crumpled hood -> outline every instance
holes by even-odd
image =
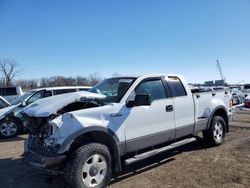
[[[79,101],[83,98],[90,99],[105,99],[106,97],[105,95],[93,93],[86,91],[82,91],[78,92],[70,93],[58,95],[42,99],[39,100],[26,107],[23,111],[25,113],[31,117],[47,117],[61,109],[71,103]]]
[[[72,112],[69,112],[57,117],[51,121],[50,122],[50,123],[55,125],[59,128],[58,129],[50,138],[56,138],[58,144],[62,144],[68,137],[70,135],[72,135],[78,132],[83,129],[84,128],[96,126],[101,127],[109,127],[109,128],[114,130],[117,125],[117,124],[121,124],[122,119],[123,121],[122,114],[121,115],[119,111],[120,111],[120,105],[115,103],[110,103],[106,105],[98,107],[80,110]],[[115,117],[117,117],[113,123],[112,124],[110,120],[114,118]]]
[[[14,109],[18,106],[20,105],[11,105],[13,106],[6,107],[2,109],[0,109],[0,119],[7,114],[13,111],[14,111]]]

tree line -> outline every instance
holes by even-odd
[[[19,65],[15,60],[11,59],[1,59],[0,62],[0,75],[1,73],[0,85],[1,87],[6,86],[12,86],[16,85],[21,86],[24,91],[25,91],[41,87],[46,87],[67,86],[92,86],[100,82],[103,78],[100,74],[96,72],[88,75],[89,76],[80,76],[72,77],[58,76],[46,77],[39,79],[21,79],[17,80],[15,79],[18,74],[22,71],[19,66]]]

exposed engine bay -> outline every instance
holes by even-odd
[[[65,113],[79,110],[97,107],[105,105],[104,103],[96,99],[89,99],[85,100],[77,101],[68,104],[62,108],[47,117],[31,117],[25,113],[24,112],[22,113],[24,121],[23,123],[29,132],[30,134],[30,138],[32,139],[29,143],[29,148],[35,150],[40,149],[38,150],[43,150],[45,149],[53,153],[56,153],[57,149],[55,146],[51,147],[48,147],[49,143],[46,144],[47,147],[43,147],[45,146],[44,140],[50,136],[55,132],[54,128],[51,124],[51,121],[59,116],[64,114]]]

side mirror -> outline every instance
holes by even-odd
[[[28,104],[27,103],[24,99],[21,103],[21,106],[24,107]]]
[[[129,108],[137,106],[150,106],[151,104],[151,98],[149,94],[138,94],[135,96],[135,100],[133,101],[128,101],[126,105]]]

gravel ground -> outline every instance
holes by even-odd
[[[230,133],[227,136],[224,144],[218,147],[208,148],[203,144],[202,139],[170,152],[165,153],[148,159],[134,165],[129,166],[121,176],[112,180],[110,188],[132,188],[136,187],[149,188],[153,187],[157,188],[162,187],[223,187],[235,187],[239,188],[244,187],[250,187],[250,113],[238,112],[234,122],[231,123]],[[63,188],[64,184],[60,176],[52,176],[43,174],[36,170],[22,163],[21,159],[21,155],[23,151],[23,142],[27,136],[23,135],[14,139],[0,140],[0,187],[5,188]]]

